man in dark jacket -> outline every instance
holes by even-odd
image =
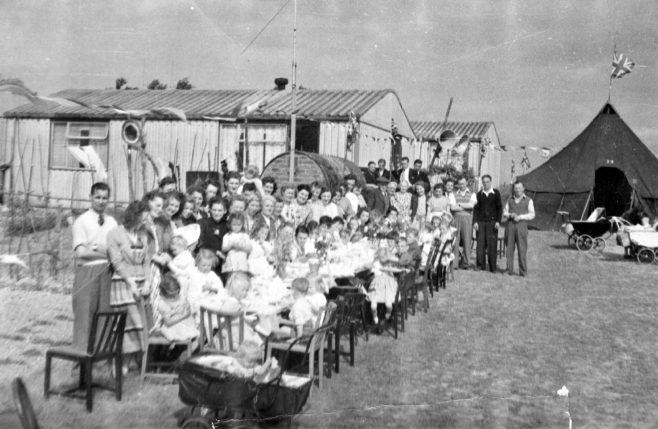
[[[374,161],[369,161],[367,169],[363,173],[366,184],[376,184],[376,180],[379,176],[378,171],[376,167],[376,165]]]
[[[385,168],[386,166],[386,161],[383,159],[379,159],[378,162],[378,167],[377,171],[378,173],[378,177],[383,177],[390,181],[394,178],[391,172]]]
[[[390,206],[390,196],[387,190],[387,186],[389,182],[386,178],[380,176],[377,180],[378,189],[372,191],[372,202],[369,208],[372,212],[376,211],[380,213],[383,217],[386,215]]]
[[[477,233],[477,253],[476,255],[477,267],[482,270],[487,269],[487,262],[484,255],[488,260],[488,269],[492,272],[496,272],[497,268],[496,260],[497,256],[497,243],[498,231],[502,215],[502,206],[501,197],[499,191],[492,188],[491,183],[492,180],[490,175],[484,175],[481,180],[483,187],[476,195],[477,202],[473,210],[474,228]]]
[[[414,162],[415,178],[413,184],[420,181],[424,182],[426,184],[430,184],[429,179],[427,174],[425,171],[421,170],[422,166],[422,160],[418,159],[417,158]]]

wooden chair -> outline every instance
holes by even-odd
[[[200,334],[199,338],[200,344],[200,351],[202,352],[207,349],[216,349],[221,351],[225,350],[223,331],[226,330],[228,346],[228,351],[234,351],[244,340],[244,314],[242,311],[230,312],[225,312],[212,310],[201,305],[200,314]],[[233,332],[231,328],[235,320],[239,326],[237,346],[234,343]],[[217,342],[218,348],[215,347],[214,337],[217,337]],[[216,333],[213,332],[217,329]]]
[[[12,382],[12,391],[14,403],[18,416],[18,418],[23,429],[39,429],[39,425],[33,407],[30,397],[21,378],[17,377]],[[0,426],[3,427],[19,427],[17,426]]]
[[[447,278],[452,266],[452,263],[445,265],[442,264],[442,259],[449,256],[452,252],[452,245],[454,242],[454,238],[451,240],[449,240],[444,243],[439,254],[438,264],[437,271],[437,290],[441,288],[446,288],[446,284]]]
[[[318,383],[318,387],[322,389],[322,382],[324,366],[324,344],[329,331],[334,328],[336,321],[336,310],[337,306],[335,302],[329,302],[324,312],[324,316],[322,320],[321,326],[314,330],[310,337],[310,344],[298,344],[290,349],[290,353],[304,353],[308,355],[308,361],[309,378],[313,379],[315,376],[315,354],[318,353],[318,364],[319,370]],[[274,340],[268,339],[265,344],[266,358],[270,358],[273,350],[288,350],[290,343],[294,338],[286,341]],[[328,356],[330,373],[332,365],[331,361],[332,357],[332,346],[330,342],[328,345],[329,351]]]
[[[46,362],[44,386],[44,393],[46,400],[51,392],[50,388],[51,368],[52,359],[55,358],[77,362],[80,369],[78,387],[64,392],[58,392],[66,396],[77,390],[86,388],[86,405],[87,411],[91,412],[93,405],[93,394],[92,387],[104,387],[93,384],[92,375],[92,367],[95,362],[110,360],[114,359],[114,387],[109,389],[114,391],[117,401],[121,401],[122,387],[122,349],[126,317],[126,312],[99,312],[94,315],[90,332],[87,351],[82,351],[72,347],[60,347],[48,349],[46,353]]]
[[[419,258],[415,264],[413,269],[405,279],[406,294],[405,295],[405,319],[407,319],[409,311],[410,313],[415,316],[418,297],[419,288],[423,289],[423,283],[419,280],[420,266],[421,262]]]
[[[346,332],[349,336],[349,352],[350,366],[354,366],[357,322],[356,314],[362,302],[362,295],[358,293],[350,293],[340,297],[337,302],[336,317],[336,321],[335,325],[329,332],[329,345],[335,340],[334,349],[335,354],[334,357],[335,371],[339,374],[341,353],[340,348],[340,340]]]
[[[193,351],[193,347],[194,339],[183,341],[171,341],[167,339],[159,333],[151,333],[153,316],[150,304],[141,299],[138,303],[138,307],[141,313],[144,327],[142,345],[143,353],[141,365],[141,379],[143,383],[146,378],[160,379],[171,382],[177,380],[177,374],[174,370],[180,362],[190,358]],[[181,357],[176,361],[161,361],[149,360],[151,348],[161,346],[173,346],[171,345],[184,347]],[[157,372],[158,369],[165,370],[165,372]],[[154,367],[156,371],[148,371]]]
[[[425,268],[424,277],[424,286],[429,292],[429,294],[432,298],[434,295],[434,289],[438,290],[438,286],[437,282],[436,275],[434,268],[437,264],[437,260],[441,253],[440,243],[438,240],[434,240],[429,253]]]
[[[430,248],[425,266],[421,268],[420,263],[415,277],[414,284],[416,295],[414,302],[417,302],[417,295],[418,291],[423,291],[423,309],[426,314],[429,308],[429,296],[433,296],[433,291],[429,286],[430,279],[429,278],[430,274],[426,267],[431,267],[433,262],[437,256],[437,248],[435,241]],[[415,307],[414,309],[414,315],[415,313]]]

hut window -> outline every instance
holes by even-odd
[[[50,163],[50,168],[55,169],[89,170],[94,163],[89,161],[89,153],[91,148],[92,158],[94,151],[107,169],[108,163],[108,150],[109,124],[102,122],[53,122],[51,128]]]

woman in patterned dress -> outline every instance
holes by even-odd
[[[149,240],[150,268],[147,278],[147,282],[150,293],[151,312],[158,307],[159,295],[159,285],[163,269],[172,259],[167,252],[173,233],[170,222],[163,215],[163,207],[165,196],[156,190],[148,193],[143,197],[142,201],[147,204],[148,212],[144,224]],[[157,314],[148,313],[147,317],[154,317],[153,323],[158,324]]]
[[[400,219],[410,219],[411,215],[411,204],[412,194],[408,192],[409,186],[410,186],[408,182],[404,180],[400,182],[400,190],[394,194],[392,200],[392,204],[398,211],[398,215]]]
[[[149,210],[147,204],[141,201],[130,203],[123,215],[122,224],[110,231],[107,237],[109,259],[113,269],[113,274],[110,295],[110,306],[115,310],[123,310],[127,312],[127,316],[123,346],[123,354],[137,358],[144,348],[145,328],[145,323],[137,303],[149,294],[147,278],[150,260],[147,232],[143,228]],[[124,359],[124,373],[128,369],[129,359]]]

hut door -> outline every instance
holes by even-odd
[[[595,172],[594,207],[605,207],[605,212],[607,216],[618,216],[624,213],[630,206],[632,189],[623,171],[612,167],[601,167]]]

